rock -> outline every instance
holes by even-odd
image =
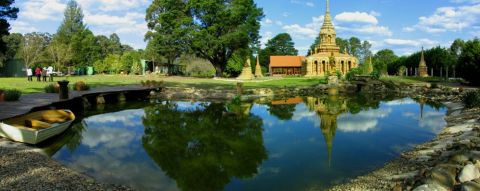
[[[447,189],[453,188],[455,184],[456,172],[456,167],[453,165],[444,165],[442,166],[436,166],[431,172],[426,181],[426,183],[438,185],[443,187]]]
[[[460,173],[458,179],[459,179],[461,183],[467,182],[475,179],[480,178],[480,174],[479,170],[476,166],[472,164],[469,164],[465,166]]]
[[[414,189],[413,191],[449,191],[446,189],[441,186],[434,184],[424,184],[426,185],[422,185]]]
[[[469,161],[469,157],[463,154],[459,154],[455,155],[454,157],[452,157],[451,161],[455,162],[459,164],[465,164]]]
[[[462,184],[461,188],[463,188],[460,190],[465,191],[479,191],[480,189],[480,184],[476,182],[470,181],[471,182],[466,182]]]

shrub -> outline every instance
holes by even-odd
[[[73,87],[73,90],[80,91],[86,91],[90,89],[89,84],[88,86],[85,82],[81,81],[79,81],[75,83]]]
[[[376,70],[372,72],[371,75],[373,78],[377,80],[380,79],[381,74],[380,73],[378,70]]]
[[[355,68],[351,70],[346,74],[346,79],[349,81],[353,80],[354,77],[358,75],[361,75],[362,73],[362,72],[359,68]]]
[[[6,90],[4,93],[4,97],[5,101],[18,101],[21,96],[21,91],[14,89],[10,90]]]
[[[476,107],[480,107],[480,90],[476,90],[478,91],[471,91],[466,93],[462,98],[463,104],[464,102],[465,107],[470,108]]]
[[[45,94],[46,93],[59,93],[59,85],[57,84],[51,83],[53,84],[50,84],[44,87]]]
[[[431,86],[432,90],[433,89],[439,88],[439,85],[436,83],[432,83]]]

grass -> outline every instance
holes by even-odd
[[[83,76],[61,77],[56,77],[54,81],[66,80],[70,81],[70,84],[75,84],[76,82],[83,81],[92,88],[103,86],[118,86],[136,84],[141,84],[141,81],[151,80],[164,81],[167,87],[187,87],[194,88],[217,89],[235,90],[237,82],[235,80],[221,79],[194,78],[184,77],[170,77],[148,76],[109,75],[96,75],[94,76]],[[304,78],[298,77],[296,78],[267,78],[250,82],[244,82],[244,87],[247,89],[260,88],[272,88],[295,87],[308,87],[315,86],[322,83],[326,83],[325,78]],[[24,94],[44,92],[44,87],[50,84],[50,82],[28,82],[26,77],[24,78],[0,78],[0,89],[19,89]]]
[[[381,77],[380,80],[385,81],[390,81],[397,84],[403,83],[406,84],[416,84],[435,83],[441,82],[445,81],[441,78],[437,77],[424,77],[426,78],[420,77],[411,77],[393,76],[388,76],[386,77]]]

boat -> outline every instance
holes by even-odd
[[[8,119],[0,122],[0,136],[10,139],[14,141],[19,142],[35,145],[39,143],[57,135],[63,132],[70,127],[71,123],[75,120],[75,116],[73,112],[69,110],[46,110],[42,111],[39,111]]]

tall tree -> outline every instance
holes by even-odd
[[[119,55],[123,53],[122,48],[122,44],[121,44],[119,36],[115,33],[114,33],[109,36],[109,44],[108,48],[109,54],[119,54]]]
[[[49,43],[51,38],[49,34],[47,33],[39,33],[33,32],[35,33],[29,33],[24,35],[24,37],[20,46],[20,50],[19,55],[23,60],[25,65],[25,68],[29,68],[31,67],[39,61],[42,57],[42,55],[47,47]]]
[[[75,0],[70,0],[68,3],[66,8],[64,12],[64,19],[57,31],[56,37],[60,43],[70,44],[72,40],[72,38],[76,35],[82,34],[87,28],[83,21],[84,16],[81,8]]]
[[[3,41],[5,42],[7,47],[7,51],[5,53],[5,58],[8,59],[13,59],[17,57],[18,56],[17,54],[20,48],[20,46],[23,40],[23,35],[19,33],[13,33],[11,34],[3,37]]]
[[[73,55],[71,48],[71,46],[63,43],[58,42],[58,40],[52,40],[52,42],[48,45],[47,50],[49,55],[51,59],[55,65],[57,71],[60,71],[69,64]]]
[[[265,44],[265,48],[260,52],[260,60],[263,66],[268,67],[270,60],[270,56],[280,55],[285,56],[289,55],[294,56],[298,55],[298,50],[295,49],[293,40],[292,40],[291,36],[287,33],[282,33],[275,36],[275,37],[271,39]]]
[[[471,83],[475,85],[480,85],[480,74],[479,76],[480,70],[480,39],[476,38],[475,39],[465,42],[463,50],[459,57],[458,68],[459,73],[461,77],[465,79]]]
[[[154,0],[147,10],[146,19],[149,30],[144,37],[149,41],[150,47],[154,47],[158,54],[163,55],[167,60],[168,64],[171,64],[185,52],[188,48],[189,37],[188,33],[191,29],[192,23],[192,18],[188,10],[187,1],[167,0]]]
[[[349,42],[348,40],[337,37],[336,39],[336,43],[338,47],[339,45],[340,51],[341,53],[345,53],[345,50],[348,49],[349,49]]]
[[[190,46],[193,51],[200,57],[209,60],[215,68],[217,76],[221,76],[227,65],[227,62],[236,50],[243,49],[248,49],[252,45],[257,43],[259,38],[260,21],[263,17],[263,10],[256,5],[253,0],[189,0],[187,4],[193,18],[193,29],[190,34],[192,38]]]
[[[362,43],[357,37],[351,37],[348,41],[349,47],[348,45],[349,54],[355,56],[355,57],[359,57],[361,53]]]
[[[384,49],[377,52],[374,57],[374,66],[375,70],[379,72],[383,75],[387,75],[388,73],[387,68],[388,70],[388,65],[394,63],[397,59],[398,58],[392,50],[388,49]]]
[[[370,56],[371,57],[372,55],[371,48],[372,46],[369,41],[363,41],[363,42],[360,49],[359,58],[364,63],[366,63]]]
[[[5,53],[6,55],[7,49],[8,49],[7,44],[3,39],[5,36],[9,35],[10,25],[8,22],[9,19],[16,19],[19,9],[15,7],[12,7],[12,4],[16,1],[14,0],[0,0],[0,57],[2,61],[0,62],[0,66],[4,65],[3,64],[3,60],[6,60]]]

